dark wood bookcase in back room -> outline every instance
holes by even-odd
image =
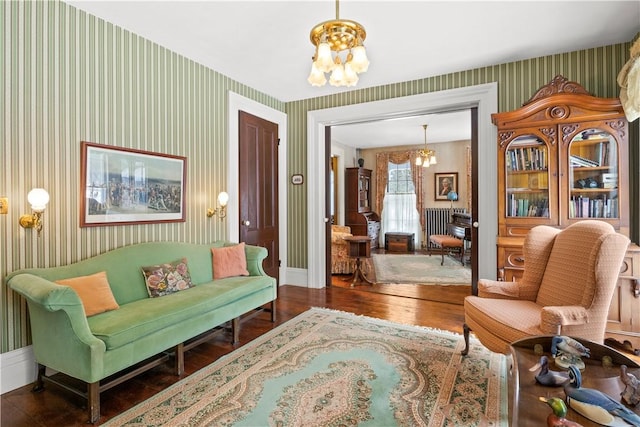
[[[357,167],[346,168],[345,179],[345,225],[350,226],[352,235],[365,236],[371,237],[371,249],[378,248],[378,238],[380,227],[380,219],[377,213],[372,210],[372,201],[371,170]]]

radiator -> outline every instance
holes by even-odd
[[[429,241],[429,237],[432,235],[441,234],[447,234],[447,225],[450,221],[451,212],[451,208],[424,208],[425,220],[425,233],[426,237],[424,241],[427,249],[434,248]],[[453,213],[466,213],[466,208],[454,208]]]

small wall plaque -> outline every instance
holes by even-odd
[[[294,185],[299,185],[303,184],[304,180],[303,175],[301,174],[295,174],[291,176],[291,183]]]

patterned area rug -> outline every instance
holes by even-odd
[[[377,283],[418,284],[461,284],[470,285],[471,281],[471,268],[462,266],[460,262],[448,256],[444,256],[444,266],[439,265],[442,259],[440,255],[390,255],[386,254],[382,255],[374,254],[373,259],[375,270]]]
[[[162,425],[203,426],[327,426],[357,425],[362,426],[507,426],[506,357],[500,354],[491,353],[474,339],[468,357],[459,355],[465,344],[461,335],[425,328],[403,325],[331,310],[313,308],[269,332],[106,423],[107,426],[158,426]]]

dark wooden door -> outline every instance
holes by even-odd
[[[239,211],[240,228],[239,233],[240,241],[253,245],[265,247],[269,254],[263,264],[264,272],[279,280],[279,265],[278,180],[278,125],[245,112],[239,111],[239,191],[240,200]]]
[[[325,256],[326,260],[325,271],[325,286],[327,287],[331,286],[332,275],[332,270],[331,266],[332,262],[331,249],[331,210],[330,206],[331,202],[330,198],[331,196],[329,189],[331,184],[330,183],[331,153],[331,126],[325,126],[325,151],[324,155],[325,159],[325,169],[326,173],[324,174],[325,184],[325,199],[324,203],[325,211],[325,236],[326,242]]]

